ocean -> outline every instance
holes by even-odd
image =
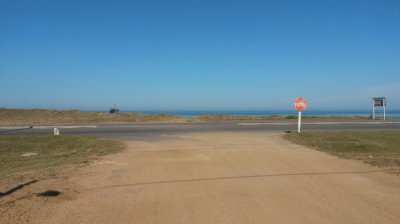
[[[215,111],[207,110],[185,111],[181,110],[177,111],[169,110],[147,110],[127,111],[121,110],[121,113],[130,113],[153,114],[165,114],[183,117],[186,118],[195,118],[202,115],[219,115],[242,116],[296,116],[297,112],[293,110],[287,111],[272,111],[264,110],[266,111],[258,110],[244,110],[240,111],[226,110],[221,110]],[[334,116],[337,117],[359,116],[364,117],[368,117],[372,115],[372,111],[319,111],[307,110],[302,113],[304,117],[305,116],[309,116],[330,117]],[[386,111],[386,118],[400,118],[400,111]],[[383,117],[383,111],[379,109],[375,112],[377,117]]]

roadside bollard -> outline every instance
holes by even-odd
[[[58,128],[54,128],[54,135],[56,136],[60,135],[59,129]]]

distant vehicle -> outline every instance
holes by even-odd
[[[116,108],[115,104],[111,109],[110,107],[109,114],[111,115],[115,114],[119,114],[119,110],[120,109]]]

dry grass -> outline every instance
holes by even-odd
[[[184,122],[185,119],[173,116],[165,115],[146,115],[131,113],[133,114],[124,114],[110,115],[106,113],[90,112],[84,112],[76,110],[65,111],[34,109],[30,110],[8,109],[0,109],[0,126],[15,125],[46,125],[61,124],[65,125],[82,124],[116,124],[135,123],[158,122]]]
[[[383,167],[388,167],[393,168],[398,171],[400,171],[400,132],[396,131],[388,132],[305,132],[300,134],[294,133],[287,134],[285,138],[295,143],[319,150],[344,158],[361,160],[372,165]]]
[[[55,136],[14,136],[10,137],[0,137],[0,177],[7,177],[28,172],[36,171],[40,170],[45,172],[62,165],[71,164],[76,164],[88,162],[92,158],[119,151],[123,148],[123,144],[117,141],[90,137],[77,137]],[[38,153],[36,155],[25,157],[21,155],[27,153]]]
[[[280,121],[295,122],[297,118],[296,116],[278,116],[274,115],[270,116],[238,116],[216,115],[204,115],[190,119],[176,116],[166,115],[147,115],[134,113],[126,114],[109,115],[108,113],[92,112],[84,112],[77,110],[62,111],[56,110],[30,109],[31,110],[19,109],[0,109],[0,126],[18,126],[22,125],[26,126],[35,125],[69,125],[92,124],[122,124],[145,123],[173,123],[196,122],[242,122],[246,121],[251,122],[269,122]],[[303,121],[335,121],[358,120],[366,120],[366,117],[304,117]]]

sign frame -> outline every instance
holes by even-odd
[[[383,107],[383,119],[386,120],[386,103],[387,105],[386,97],[376,97],[372,98],[372,119],[375,120],[376,118],[375,107]]]

